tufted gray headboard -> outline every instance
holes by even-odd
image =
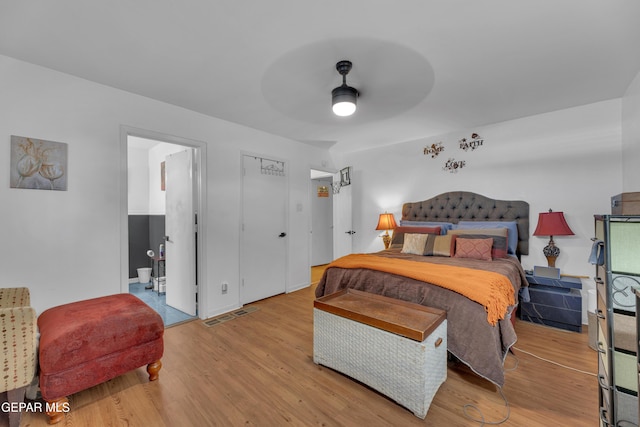
[[[510,201],[496,200],[471,192],[455,191],[441,194],[430,199],[418,202],[404,203],[402,211],[402,220],[413,221],[435,221],[456,223],[460,220],[471,221],[516,221],[518,230],[518,245],[517,249],[518,255],[528,255],[529,243],[529,203],[522,201]]]

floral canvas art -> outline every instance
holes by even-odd
[[[58,190],[67,191],[67,144],[63,143],[11,135],[10,188]]]

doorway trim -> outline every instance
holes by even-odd
[[[120,241],[121,293],[128,293],[129,277],[128,226],[128,137],[133,136],[178,145],[194,148],[195,154],[195,182],[198,199],[196,205],[198,222],[196,228],[198,237],[196,248],[198,261],[196,268],[197,291],[198,297],[197,314],[202,320],[208,311],[207,302],[209,291],[207,286],[206,245],[206,225],[207,187],[206,172],[207,146],[205,142],[198,141],[129,126],[121,125],[120,130]]]

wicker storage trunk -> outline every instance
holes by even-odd
[[[345,308],[335,294],[326,297],[325,305],[317,304],[314,308],[314,362],[328,367],[345,374],[371,387],[412,411],[418,418],[425,418],[433,398],[439,387],[446,379],[447,372],[446,359],[446,321],[444,312],[413,304],[365,293],[354,294],[350,291],[338,297],[349,298],[358,304]],[[375,303],[374,312],[367,314],[371,300]],[[417,340],[405,336],[418,333]],[[414,323],[416,312],[421,325]],[[436,313],[425,313],[424,309]],[[392,319],[390,324],[384,317]],[[328,310],[341,313],[336,315]]]

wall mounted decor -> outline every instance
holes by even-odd
[[[483,140],[477,133],[473,133],[470,139],[462,138],[459,142],[459,148],[467,152],[470,148],[472,151],[479,147],[483,145]]]
[[[67,191],[67,169],[68,145],[69,144],[11,135],[10,175],[10,188],[58,190]]]
[[[166,191],[166,180],[165,161],[162,161],[160,165],[161,188],[161,191]]]
[[[466,162],[464,160],[460,160],[456,161],[455,159],[451,158],[449,158],[445,164],[445,165],[442,170],[448,171],[451,173],[457,173],[459,169],[460,169],[466,166]]]
[[[350,167],[346,167],[340,170],[340,181],[334,181],[331,185],[333,194],[339,194],[341,188],[345,186],[347,186],[351,184],[350,175]]]
[[[340,182],[341,186],[346,186],[351,184],[350,179],[350,167],[346,167],[346,168],[341,169],[340,174],[341,180]]]
[[[321,197],[324,198],[329,197],[329,190],[328,186],[323,185],[319,185],[317,188],[317,197]]]
[[[280,161],[263,158],[260,158],[261,170],[261,174],[281,176],[285,176],[284,162]]]
[[[430,145],[432,146],[425,147],[423,151],[424,156],[425,155],[431,155],[431,158],[434,158],[438,156],[445,149],[441,142],[436,143]]]

